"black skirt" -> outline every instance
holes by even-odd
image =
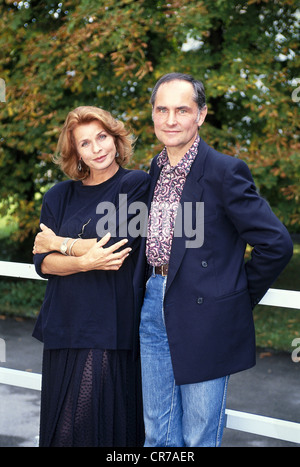
[[[142,447],[144,442],[144,427],[143,423],[140,366],[140,362],[133,359],[131,351],[123,350],[73,349],[61,349],[59,350],[45,350],[43,357],[40,433],[40,447]]]

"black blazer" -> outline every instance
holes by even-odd
[[[292,241],[286,229],[271,210],[268,204],[257,192],[250,171],[244,162],[233,157],[219,153],[210,147],[201,138],[197,156],[186,179],[181,199],[182,215],[177,217],[175,227],[182,235],[177,235],[173,239],[164,303],[165,320],[176,384],[194,383],[217,378],[249,368],[255,364],[255,333],[252,313],[252,309],[260,300],[291,258],[293,250]],[[204,206],[203,244],[193,248],[189,230],[183,226],[185,202],[192,206],[193,228],[201,232],[201,210]],[[160,170],[156,162],[157,155],[153,160],[150,171],[151,179],[149,209]],[[144,237],[136,273],[142,278],[145,265]],[[247,243],[253,247],[251,259],[245,263],[244,256]],[[141,303],[143,291],[139,286],[136,298],[137,302]]]

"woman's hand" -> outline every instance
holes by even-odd
[[[92,270],[116,270],[120,269],[120,268],[132,249],[128,247],[118,251],[122,247],[129,241],[124,239],[106,248],[103,247],[109,240],[111,236],[108,232],[104,237],[93,246],[86,254],[81,257],[83,267],[85,271]]]
[[[59,253],[52,253],[44,258],[41,267],[42,274],[46,274],[62,276],[94,270],[119,270],[132,249],[128,247],[118,252],[128,241],[126,238],[108,247],[104,248],[111,236],[108,232],[98,243],[96,239],[86,240],[81,240],[81,243],[85,242],[84,248],[90,247],[81,256],[66,256]],[[57,251],[52,249],[52,240],[53,234],[51,229],[46,228],[39,234],[41,242],[44,246],[39,245],[39,252],[48,245],[51,247],[50,251]],[[57,239],[62,240],[54,235],[55,241],[57,244]]]
[[[43,224],[40,224],[41,232],[38,233],[35,238],[33,250],[33,254],[42,253],[47,253],[51,251],[59,251],[60,240],[52,230]]]

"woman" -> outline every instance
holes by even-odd
[[[150,175],[138,170],[126,170],[122,166],[127,163],[132,152],[133,141],[121,122],[115,120],[110,113],[95,107],[83,106],[69,113],[59,138],[57,155],[55,161],[70,179],[55,185],[45,194],[41,214],[41,231],[36,237],[33,252],[37,272],[48,281],[45,298],[33,334],[38,339],[44,343],[40,438],[40,446],[142,446],[144,439],[139,366],[136,351],[138,312],[134,305],[134,272],[140,237],[136,235],[121,239],[120,233],[121,227],[118,214],[121,210],[120,201],[125,199],[128,205],[137,201],[146,202]],[[99,222],[102,217],[114,231],[103,236],[99,231]],[[112,218],[100,206],[115,206]],[[135,217],[127,212],[126,223]]]

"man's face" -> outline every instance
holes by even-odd
[[[158,89],[153,109],[153,118],[155,133],[158,139],[167,147],[169,155],[171,154],[182,157],[190,147],[198,134],[198,129],[204,121],[207,111],[205,107],[201,112],[199,116],[198,104],[193,100],[194,92],[192,84],[186,81],[180,80],[174,80],[174,81],[163,83]]]

